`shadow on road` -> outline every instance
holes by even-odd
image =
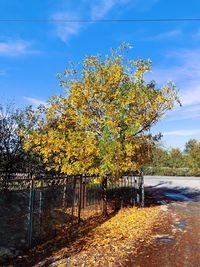
[[[145,187],[145,205],[148,206],[157,205],[161,205],[174,202],[186,202],[193,201],[191,202],[199,201],[200,199],[200,190],[191,190],[191,188],[185,187],[175,187],[171,188],[166,186],[162,186],[165,184],[161,183],[155,186],[151,186]]]
[[[200,223],[200,215],[199,211],[200,207],[200,189],[189,187],[179,186],[175,187],[167,181],[166,183],[160,183],[155,186],[149,186],[145,188],[145,198],[146,206],[157,205],[167,205],[167,210],[163,209],[162,216],[158,219],[160,220],[159,224],[155,224],[152,235],[152,241],[145,246],[141,245],[136,255],[131,255],[128,263],[125,262],[124,266],[128,267],[137,266],[149,267],[168,266],[186,266],[195,267],[200,266],[200,255],[199,251],[200,237],[199,227]]]

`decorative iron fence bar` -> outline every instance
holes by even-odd
[[[28,247],[31,247],[32,243],[32,238],[33,222],[33,210],[34,194],[34,181],[32,178],[31,180],[30,192],[29,201],[29,206],[28,211],[29,209],[28,220]]]
[[[5,183],[3,173],[0,173],[0,247],[22,249],[30,247],[51,237],[56,233],[57,229],[80,222],[84,218],[83,214],[89,210],[96,212],[97,205],[100,209],[102,202],[102,191],[101,185],[95,181],[97,177],[93,177],[84,175],[70,176],[54,176],[39,174],[12,174],[10,179]],[[144,206],[144,196],[143,173],[130,176],[124,176],[116,182],[109,182],[107,188],[107,200],[111,208],[117,208],[128,205],[137,205]]]

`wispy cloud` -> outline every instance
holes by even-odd
[[[20,55],[29,54],[37,53],[39,51],[34,50],[32,46],[32,43],[28,41],[22,39],[18,39],[16,40],[12,40],[0,41],[0,56],[16,56]]]
[[[159,33],[159,34],[143,38],[146,40],[151,41],[166,41],[164,40],[168,39],[172,38],[173,39],[181,36],[182,35],[182,31],[179,29],[175,29],[173,30],[167,31]]]
[[[137,10],[141,12],[146,12],[150,10],[154,7],[154,5],[161,1],[162,0],[145,0],[145,4],[144,5],[144,1],[140,0],[135,0],[137,6]]]
[[[200,39],[200,29],[198,30],[194,33],[192,37],[195,39]]]
[[[35,98],[29,97],[24,97],[24,99],[28,101],[30,103],[35,106],[38,106],[42,104],[43,105],[47,104],[46,103],[45,101]]]
[[[178,108],[168,114],[166,118],[167,121],[176,121],[192,119],[196,119],[200,118],[200,105],[198,104],[196,105],[194,105],[184,106],[180,108]]]
[[[98,4],[94,4],[91,9],[91,19],[95,20],[96,19],[102,19],[117,3],[121,2],[122,1],[112,0],[100,0]]]
[[[162,84],[167,80],[165,79],[174,81],[176,85],[180,88],[180,95],[181,101],[184,106],[200,104],[200,49],[184,49],[166,54],[166,57],[169,61],[168,67],[163,68],[162,66],[159,66],[154,69],[149,77],[156,80],[160,84]]]
[[[54,25],[55,29],[55,35],[62,41],[66,43],[68,42],[71,37],[78,35],[82,27],[81,23],[77,22],[62,22],[56,23],[55,21]],[[70,12],[59,12],[55,13],[50,17],[54,20],[77,20],[80,18],[77,14]]]
[[[80,2],[80,4],[73,7],[73,8],[68,6],[61,11],[55,12],[49,17],[54,20],[79,20],[83,19],[96,20],[103,19],[108,16],[111,12],[118,17],[122,15],[128,8],[130,9],[134,7],[137,12],[143,12],[148,10],[156,3],[161,0],[146,0],[145,5],[141,5],[142,0],[105,0],[93,1],[85,0]],[[53,24],[56,36],[61,40],[66,43],[73,37],[77,36],[81,31],[85,29],[89,26],[93,25],[94,22],[92,23],[83,24],[79,22],[60,22],[58,23],[54,22]],[[141,8],[141,6],[145,6],[145,9]]]
[[[115,0],[102,0],[97,3],[92,2],[88,7],[86,11],[83,6],[75,7],[73,11],[68,8],[65,10],[53,13],[51,16],[51,19],[56,21],[53,23],[55,34],[59,39],[65,43],[68,43],[71,38],[76,36],[82,31],[92,24],[93,23],[85,24],[78,22],[82,19],[86,19],[87,18],[92,20],[99,19],[103,18],[114,6],[117,1]],[[57,23],[56,20],[75,20],[72,22],[61,22]]]
[[[200,129],[195,129],[189,130],[185,129],[183,130],[179,130],[164,132],[163,135],[166,136],[170,136],[168,135],[175,136],[190,136],[200,134]]]
[[[171,112],[166,115],[166,120],[171,121],[177,121],[189,119],[195,119],[200,118],[200,49],[179,49],[179,50],[166,53],[164,62],[165,66],[161,65],[155,67],[150,75],[147,76],[147,80],[154,79],[160,86],[164,84],[166,80],[170,80],[174,81],[177,86],[179,90],[179,97],[183,106],[175,109]]]
[[[60,40],[66,43],[68,43],[71,38],[76,36],[83,30],[94,23],[84,24],[78,21],[82,19],[87,19],[94,20],[103,19],[116,5],[125,4],[123,3],[128,2],[131,0],[101,0],[99,1],[93,1],[89,2],[85,1],[85,3],[89,4],[87,8],[87,10],[84,5],[79,5],[78,7],[74,7],[73,10],[69,7],[65,10],[53,13],[51,16],[51,20],[55,20],[54,24],[55,34]],[[73,22],[62,22],[56,23],[56,20],[76,20]]]

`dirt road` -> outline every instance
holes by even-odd
[[[183,178],[179,179],[179,177],[146,177],[146,198],[147,204],[160,204],[164,215],[163,227],[154,228],[152,243],[146,247],[141,247],[137,257],[131,259],[127,266],[156,267],[200,267],[200,178]]]

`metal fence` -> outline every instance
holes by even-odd
[[[10,179],[5,182],[3,174],[0,174],[0,247],[20,249],[27,248],[50,238],[56,235],[61,228],[67,227],[88,218],[93,213],[100,212],[102,196],[101,185],[96,181],[96,177],[82,176],[60,176],[34,175],[29,173],[27,174],[13,174]],[[108,182],[107,196],[109,208],[114,209],[124,206],[144,205],[144,198],[143,175],[136,175],[134,176],[124,176],[116,182]]]

